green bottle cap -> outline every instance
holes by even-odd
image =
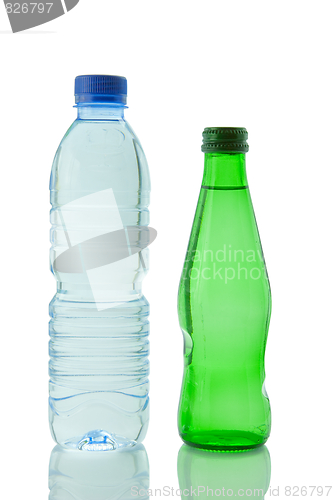
[[[204,129],[203,136],[203,143],[201,148],[203,152],[207,153],[220,152],[228,152],[233,153],[235,152],[244,153],[248,152],[249,148],[247,143],[248,135],[246,128],[230,127],[209,127]]]

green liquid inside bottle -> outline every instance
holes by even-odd
[[[247,183],[244,153],[205,153],[205,164],[203,180],[179,289],[178,306],[180,324],[184,337],[184,358],[185,364],[178,419],[180,436],[185,443],[201,448],[221,450],[243,450],[257,447],[266,442],[270,432],[270,405],[264,386],[264,355],[270,317],[271,303],[270,288],[254,213]]]

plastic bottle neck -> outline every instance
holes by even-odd
[[[245,153],[205,153],[205,157],[203,181],[202,183],[203,187],[218,188],[234,188],[247,187],[246,165],[245,160]]]
[[[81,104],[77,106],[78,113],[77,118],[80,120],[119,120],[124,119],[124,112],[125,106],[117,104]]]

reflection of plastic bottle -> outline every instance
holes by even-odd
[[[264,388],[264,355],[270,317],[271,300],[270,289],[246,177],[245,154],[248,149],[246,129],[238,128],[209,128],[204,131],[204,141],[202,149],[205,153],[205,165],[202,185],[179,290],[178,305],[180,324],[184,335],[185,351],[185,369],[179,411],[179,432],[185,443],[210,449],[244,449],[259,446],[267,440],[270,432],[270,404]]]
[[[146,451],[142,443],[130,448],[118,449],[111,453],[101,451],[93,453],[83,453],[77,450],[73,450],[57,445],[53,450],[50,457],[49,478],[50,500],[65,500],[69,499],[86,500],[124,500],[138,497],[142,499],[148,498],[145,493],[149,487],[149,465]]]
[[[212,497],[254,497],[258,499],[263,499],[269,487],[271,471],[270,462],[270,456],[267,447],[263,446],[252,450],[236,453],[213,453],[209,451],[197,449],[184,445],[179,450],[178,461],[178,474],[179,486],[182,491],[182,498],[184,500],[188,497],[187,490],[196,493],[191,496]]]
[[[75,89],[78,116],[61,142],[53,163],[50,185],[52,209],[51,214],[51,268],[57,280],[57,292],[50,305],[50,424],[53,437],[60,444],[88,450],[111,449],[141,441],[145,435],[148,423],[148,361],[149,305],[141,290],[142,281],[148,269],[149,219],[148,209],[150,190],[148,166],[140,143],[124,118],[127,90],[126,78],[111,76],[81,76],[76,79]]]

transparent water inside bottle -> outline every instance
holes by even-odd
[[[52,436],[59,444],[83,450],[107,450],[135,444],[143,439],[147,430],[149,406],[148,357],[149,305],[142,293],[142,281],[149,268],[149,249],[140,247],[140,240],[149,221],[148,209],[150,188],[148,167],[141,145],[123,116],[124,107],[110,106],[85,106],[78,109],[78,118],[69,129],[59,147],[53,164],[50,183],[51,203],[51,269],[57,280],[57,292],[50,304],[50,388],[49,411]],[[138,228],[134,234],[137,241],[133,243],[133,228]]]

